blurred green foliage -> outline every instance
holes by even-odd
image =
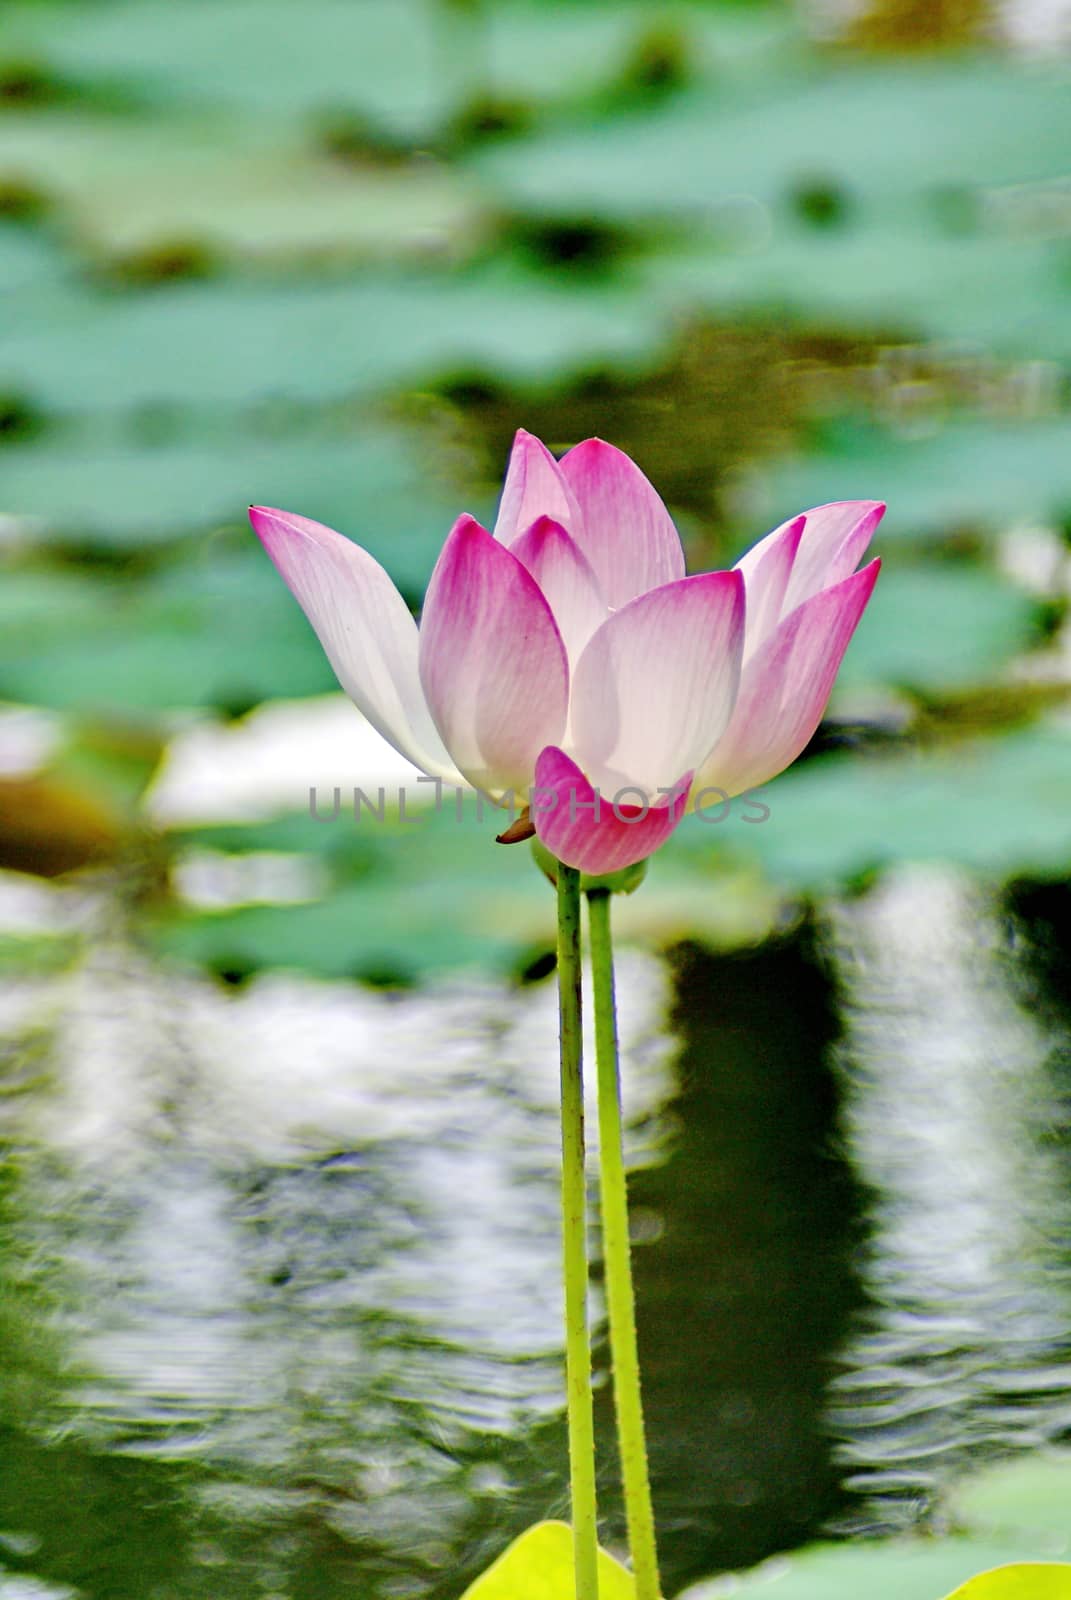
[[[664,856],[667,902],[702,860],[701,883],[760,864],[775,886],[813,892],[907,855],[946,855],[994,874],[1066,868],[1071,757],[1064,724],[1044,720],[1066,690],[1067,666],[1034,667],[1065,626],[1066,584],[1009,577],[1008,534],[1041,526],[1058,544],[1071,513],[1068,414],[1071,85],[1066,60],[999,49],[992,15],[978,5],[862,7],[831,37],[806,6],[513,0],[469,7],[421,0],[220,0],[12,0],[0,42],[0,289],[14,310],[0,331],[0,699],[61,711],[75,748],[81,719],[127,722],[162,744],[178,710],[240,717],[266,700],[326,692],[334,684],[314,638],[242,522],[248,500],[291,506],[352,534],[386,564],[415,608],[446,529],[463,507],[489,518],[511,430],[525,424],[559,448],[596,431],[633,452],[672,504],[695,567],[729,560],[779,518],[830,497],[884,496],[886,572],[845,668],[833,708],[862,726],[854,748],[807,764],[770,791],[767,825],[690,830]],[[215,965],[305,964],[317,970],[416,973],[456,961],[524,958],[494,906],[522,894],[522,853],[492,850],[488,831],[448,830],[439,818],[417,834],[384,827],[335,854],[326,902],[206,913],[172,902],[161,919],[170,943]],[[42,828],[7,842],[2,858],[21,866],[122,856],[132,811],[89,786],[97,845],[79,844],[70,770],[46,773]],[[314,824],[297,820],[305,785],[294,791],[293,851],[323,855]],[[223,848],[269,849],[274,824],[261,824]],[[417,915],[399,883],[442,885]],[[163,843],[165,862],[198,844],[186,831]]]

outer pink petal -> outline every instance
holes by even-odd
[[[591,779],[608,795],[625,784],[638,786],[650,797],[702,762],[728,725],[737,693],[744,628],[744,586],[739,572],[715,572],[682,579],[642,595],[609,617],[592,639],[577,664],[571,699],[570,747]]]
[[[541,517],[510,546],[511,553],[532,573],[549,604],[571,660],[574,664],[588,641],[607,616],[607,607],[589,563],[565,529],[548,517]]]
[[[611,796],[598,795],[577,765],[560,749],[552,746],[542,751],[537,762],[531,800],[532,816],[539,839],[558,859],[584,872],[595,875],[621,870],[649,856],[670,836],[683,817],[692,774],[681,776],[670,794],[649,808],[621,803],[614,807]]]
[[[583,527],[575,535],[593,569],[609,606],[616,609],[642,593],[684,577],[685,563],[679,536],[664,504],[640,469],[626,454],[599,439],[587,439],[570,450],[559,463],[561,473],[579,503]]]
[[[313,626],[343,689],[378,731],[407,758],[427,773],[456,781],[457,774],[429,713],[419,679],[417,626],[408,608],[383,568],[361,547],[318,522],[271,508],[252,507],[248,515],[266,551]]]
[[[562,736],[568,708],[568,669],[565,649],[547,602],[527,568],[470,516],[462,516],[452,529],[429,582],[420,629],[419,671],[430,712],[456,765],[475,786],[491,791],[529,786],[539,751]]]
[[[778,622],[810,596],[837,583],[855,571],[887,507],[881,501],[834,502],[805,511],[802,534],[793,534],[799,518],[786,522],[762,539],[735,564],[744,575],[748,592],[749,614],[746,651],[749,655]],[[790,543],[795,543],[795,552],[776,613],[771,602],[782,575],[782,560]],[[754,598],[759,586],[766,592],[760,615],[756,615]]]
[[[515,436],[504,482],[494,533],[495,538],[509,546],[541,516],[548,516],[575,533],[579,525],[580,517],[575,497],[565,480],[558,462],[542,442],[524,430],[518,430]]]
[[[883,502],[851,501],[831,503],[805,512],[806,523],[782,610],[783,616],[821,590],[839,583],[856,570],[886,509]]]
[[[814,733],[824,711],[842,658],[873,590],[881,564],[876,558],[864,569],[813,596],[794,610],[762,645],[745,666],[734,713],[727,730],[701,768],[694,788],[720,789],[729,797],[766,782],[794,761]]]

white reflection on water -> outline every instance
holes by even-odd
[[[44,1583],[31,1577],[13,1575],[9,1576],[0,1572],[0,1600],[75,1600],[76,1591],[65,1586],[62,1587]]]
[[[260,707],[237,723],[225,723],[203,716],[194,720],[170,741],[164,763],[147,796],[147,809],[154,822],[163,826],[269,818],[282,810],[304,809],[313,786],[326,798],[337,785],[345,795],[360,786],[373,796],[378,785],[393,790],[405,784],[412,805],[434,798],[434,787],[417,783],[420,771],[393,749],[344,695],[340,693],[297,701],[276,701]]]
[[[346,1526],[382,1538],[430,1484],[453,1475],[452,1450],[466,1432],[517,1433],[560,1409],[556,1003],[553,982],[518,990],[480,977],[400,997],[294,976],[266,976],[237,991],[155,967],[120,940],[103,937],[82,967],[58,982],[25,981],[11,988],[0,1025],[9,1043],[33,1040],[48,1065],[7,1102],[4,1128],[23,1150],[16,1216],[22,1247],[58,1302],[72,1372],[51,1425],[129,1450],[285,1471],[369,1503],[345,1509]],[[653,960],[622,952],[621,1004],[627,1110],[646,1119],[668,1093],[667,977]],[[444,1493],[438,1511],[459,1516],[471,1500]],[[428,1537],[436,1516],[421,1504]]]
[[[1026,50],[1046,51],[1067,50],[1071,45],[1071,0],[1004,0],[997,10],[1000,31],[1005,39],[1013,45]]]
[[[54,752],[61,740],[62,721],[56,714],[35,708],[0,703],[0,774],[7,776],[37,771]]]
[[[863,1180],[873,1186],[872,1235],[863,1269],[872,1309],[844,1357],[830,1415],[852,1486],[863,1498],[879,1497],[863,1514],[881,1521],[897,1515],[888,1497],[900,1495],[907,1515],[968,1458],[999,1446],[1032,1446],[1071,1425],[1071,1366],[1066,1359],[1071,1310],[1067,1247],[1071,1210],[1062,1153],[1046,1135],[1059,1125],[1057,1090],[1047,1070],[1055,1041],[1017,996],[1010,935],[989,898],[950,868],[902,868],[868,896],[840,905],[834,913],[836,952],[846,993],[844,1059],[848,1074],[846,1130]]]
[[[1071,46],[1071,0],[993,0],[990,5],[980,9],[985,15],[984,31],[1014,49],[1030,53],[1062,52]],[[808,0],[805,9],[818,33],[824,37],[836,37],[870,15],[894,12],[895,8],[887,5],[875,5],[874,0]],[[966,38],[972,33],[972,17],[965,7],[961,30]]]

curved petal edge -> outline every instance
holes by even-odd
[[[575,497],[565,480],[558,462],[542,441],[522,428],[515,435],[504,480],[493,537],[510,547],[540,516],[548,516],[575,535],[581,520]]]
[[[558,463],[563,478],[579,504],[582,527],[572,531],[591,565],[609,605],[616,609],[639,595],[685,576],[685,559],[679,536],[663,501],[639,467],[625,453],[602,440],[593,437],[574,446]]]
[[[635,804],[638,791],[622,790],[613,795],[602,795],[593,787],[575,762],[558,747],[548,746],[538,757],[530,799],[532,820],[540,841],[557,859],[588,874],[599,875],[618,871],[647,858],[664,843],[683,819],[693,774],[684,774],[656,805]]]
[[[459,776],[435,727],[419,680],[417,627],[414,618],[386,571],[367,551],[339,533],[312,520],[273,508],[256,506],[249,509],[250,522],[267,553],[315,631],[342,688],[379,733],[419,769],[452,782]]]
[[[820,591],[795,609],[762,644],[744,668],[734,711],[726,731],[700,768],[697,784],[717,788],[729,797],[765,783],[789,766],[804,749],[821,720],[842,660],[875,585],[882,562],[877,557],[864,568],[830,588]]]

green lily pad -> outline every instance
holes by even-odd
[[[0,293],[7,295],[24,292],[43,282],[54,281],[62,276],[62,259],[54,245],[39,232],[24,225],[11,222],[0,222]]]
[[[308,0],[298,13],[284,0],[260,0],[254,21],[244,0],[216,0],[210,9],[189,6],[178,29],[169,0],[113,0],[78,9],[45,0],[7,16],[0,60],[39,60],[70,80],[107,89],[118,82],[142,96],[181,98],[189,104],[228,107],[279,123],[310,124],[323,110],[354,115],[395,138],[425,139],[447,123],[473,92],[547,107],[580,99],[616,76],[635,41],[662,13],[647,0],[621,0],[611,8],[594,0],[547,4],[547,0],[505,0],[454,19],[422,0]],[[767,62],[793,27],[779,7],[706,8],[681,7],[688,38],[697,41],[695,68],[743,73],[755,59]]]
[[[529,1529],[510,1545],[489,1570],[465,1591],[462,1600],[575,1600],[572,1531],[565,1523],[546,1522]],[[635,1588],[631,1575],[605,1552],[600,1550],[598,1568],[600,1600],[634,1600]]]
[[[919,1536],[817,1544],[734,1577],[733,1595],[769,1594],[772,1600],[856,1600],[861,1594],[875,1600],[1017,1600],[1064,1600],[1071,1595],[1071,1566],[1033,1559],[1067,1545],[1067,1498],[1071,1484],[1071,1454],[1065,1452],[1037,1455],[991,1467],[964,1479],[955,1492],[956,1522],[967,1531],[944,1537]],[[712,1600],[726,1591],[719,1580],[687,1590],[687,1600]]]
[[[1018,729],[999,738],[965,741],[941,750],[815,758],[794,768],[757,792],[770,811],[766,821],[750,824],[733,816],[720,828],[688,817],[665,848],[707,865],[722,850],[760,863],[776,885],[789,890],[826,893],[896,861],[939,860],[958,864],[998,880],[1019,872],[1064,872],[1071,857],[1071,730],[1057,722]]]
[[[856,1600],[863,1594],[870,1600],[950,1600],[949,1588],[958,1598],[960,1585],[977,1576],[979,1568],[998,1566],[1013,1560],[1017,1551],[970,1538],[931,1539],[920,1537],[874,1540],[851,1544],[818,1544],[738,1576],[732,1594],[769,1596],[769,1600]],[[700,1584],[688,1592],[687,1600],[712,1600],[719,1591]],[[1068,1588],[1048,1587],[1038,1590],[1038,1600],[1064,1600]],[[1023,1587],[1007,1590],[1007,1600],[1033,1600],[1034,1591]],[[1004,1590],[981,1590],[978,1600],[1004,1600]],[[969,1584],[964,1594],[975,1600]],[[1066,1585],[1067,1568],[1060,1577]]]
[[[751,480],[745,495],[750,521],[773,523],[800,507],[848,497],[888,496],[889,511],[881,527],[881,539],[918,540],[963,529],[994,535],[1023,520],[1061,521],[1071,508],[1071,453],[1066,420],[1056,419],[1028,423],[953,421],[917,438],[900,437],[882,429],[854,427],[840,430],[811,455],[767,464]]]
[[[253,823],[205,825],[174,831],[169,842],[178,855],[238,857],[250,852],[318,861],[329,886],[308,903],[239,905],[213,911],[180,903],[159,911],[154,936],[171,952],[214,969],[248,971],[285,967],[331,976],[392,974],[405,983],[470,964],[513,973],[554,949],[555,897],[523,847],[498,847],[493,838],[503,825],[488,806],[481,821],[473,795],[466,796],[459,823],[454,795],[446,790],[439,814],[430,804],[413,812],[418,821],[399,823],[396,795],[389,791],[386,821],[380,822],[366,811],[354,822],[351,793],[343,790],[338,820],[313,821],[307,810]],[[777,894],[752,871],[739,871],[711,852],[700,872],[694,859],[671,851],[660,854],[640,893],[619,897],[615,915],[621,937],[649,947],[700,936],[718,948],[758,940],[768,932],[778,913]],[[327,787],[317,789],[317,813],[331,818],[333,801]]]
[[[1059,205],[1071,111],[1061,72],[1027,70],[970,55],[929,62],[848,64],[808,71],[800,51],[794,71],[770,73],[760,83],[698,89],[641,118],[604,118],[482,153],[478,172],[515,210],[644,227],[685,224],[689,240],[664,243],[641,271],[646,301],[661,311],[702,310],[810,322],[819,317],[862,333],[875,328],[909,339],[929,337],[972,342],[989,351],[1052,358],[1071,352],[1071,333],[1061,229],[1045,222],[1046,206]]]
[[[36,541],[112,550],[148,545],[245,523],[245,509],[250,502],[281,506],[341,529],[368,548],[407,592],[419,599],[461,503],[432,458],[421,454],[406,435],[366,424],[354,431],[309,434],[297,424],[277,439],[264,431],[247,430],[232,422],[153,446],[80,441],[48,435],[4,448],[2,456],[2,510],[33,521]],[[202,544],[192,559],[207,580],[218,550]],[[486,515],[490,507],[473,502],[463,508]],[[182,585],[181,573],[169,585]]]
[[[899,565],[894,562],[886,565],[837,681],[841,689],[863,684],[889,684],[932,691],[989,683],[1010,660],[1036,642],[1036,603],[1000,575],[966,563]]]
[[[334,882],[322,897],[304,904],[246,905],[211,912],[177,905],[159,915],[154,936],[169,953],[214,969],[250,972],[267,968],[292,968],[334,977],[355,976],[408,983],[430,974],[472,965],[505,972],[523,966],[527,952],[554,947],[554,897],[523,847],[499,847],[494,838],[506,823],[489,806],[479,819],[474,796],[466,797],[461,821],[457,820],[452,792],[446,790],[442,810],[412,808],[410,820],[400,821],[394,795],[389,797],[383,822],[367,812],[355,821],[350,793],[343,794],[339,816],[332,821],[329,795],[319,795],[324,821],[296,817],[260,828],[191,830],[184,838],[193,848],[301,847],[327,856]]]
[[[1071,1451],[1063,1450],[1002,1462],[964,1479],[957,1487],[954,1502],[957,1518],[975,1528],[985,1528],[989,1533],[1025,1535],[1041,1546],[1039,1553],[1060,1554],[1071,1549],[1071,1520],[1067,1514],[1071,1499]]]
[[[0,647],[0,699],[91,712],[211,705],[243,709],[279,694],[315,694],[334,687],[334,678],[313,635],[269,565],[253,549],[248,556],[217,560],[210,569],[194,566],[139,584],[108,577],[74,579],[68,572],[11,572],[3,585],[3,610],[8,620]],[[68,611],[62,605],[71,589],[78,590]]]
[[[801,183],[818,183],[848,201],[896,207],[920,190],[934,193],[976,185],[987,188],[1063,177],[1071,113],[1062,68],[1017,67],[1004,60],[967,55],[942,59],[860,63],[848,60],[822,70],[800,58],[794,72],[766,76],[758,86],[703,88],[641,118],[600,121],[487,153],[479,163],[483,173],[517,204],[553,212],[602,216],[708,216],[719,202],[744,195],[771,209],[781,206]]]
[[[434,163],[343,163],[310,149],[273,119],[242,123],[203,116],[136,116],[75,109],[32,108],[0,117],[0,184],[22,183],[56,211],[69,239],[96,261],[140,262],[158,252],[199,252],[207,260],[322,267],[329,262],[470,249],[481,236],[479,209],[472,180]]]
[[[69,79],[107,87],[120,84],[146,98],[186,96],[193,105],[236,104],[263,117],[294,119],[318,105],[352,106],[381,117],[398,128],[425,129],[441,116],[448,83],[436,72],[427,5],[421,0],[364,0],[357,10],[342,0],[315,0],[298,16],[283,0],[259,6],[255,13],[239,0],[226,0],[208,9],[185,7],[181,27],[175,27],[174,10],[165,0],[121,0],[87,9],[47,4],[19,8],[5,25],[4,55],[14,60],[39,59]]]
[[[1050,238],[1017,232],[942,234],[935,226],[933,200],[924,190],[908,205],[885,212],[867,207],[842,228],[815,228],[784,212],[767,214],[752,199],[726,202],[721,215],[687,247],[662,245],[641,268],[651,302],[752,318],[771,318],[807,330],[819,318],[864,335],[876,327],[911,341],[934,337],[998,355],[1060,357],[1071,351],[1071,325],[1063,257]]]
[[[654,356],[667,329],[635,293],[610,284],[544,278],[505,258],[453,273],[440,269],[376,272],[345,280],[286,282],[185,281],[115,295],[65,285],[26,295],[17,326],[5,327],[0,343],[0,388],[23,394],[44,413],[81,413],[88,401],[102,416],[132,408],[321,405],[460,374],[492,373],[499,382],[546,383],[577,375],[601,363],[627,367]]]

